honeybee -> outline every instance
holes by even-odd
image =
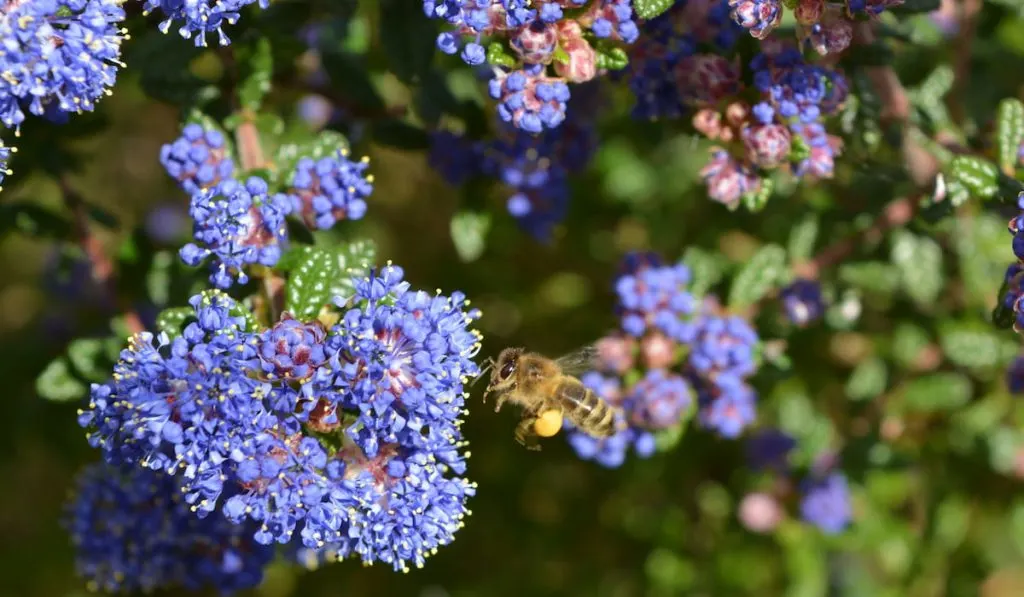
[[[563,416],[581,431],[595,438],[604,438],[613,435],[619,428],[621,417],[617,417],[619,410],[587,388],[575,375],[590,369],[597,356],[597,348],[589,346],[554,360],[536,353],[527,352],[522,348],[506,348],[499,355],[497,361],[491,360],[488,367],[492,369],[491,378],[483,397],[485,402],[490,392],[497,394],[495,412],[499,412],[505,402],[515,403],[523,407],[523,416],[515,431],[515,439],[529,450],[541,450],[538,437],[555,435],[560,427]]]

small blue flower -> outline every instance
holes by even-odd
[[[482,148],[480,144],[476,143],[462,135],[458,135],[447,131],[438,131],[431,134],[431,146],[428,158],[430,166],[441,175],[448,184],[455,186],[461,185],[470,178],[479,173],[482,167]]]
[[[304,324],[285,314],[281,321],[261,334],[257,348],[262,370],[273,378],[305,380],[311,377],[326,360],[325,346],[326,332],[319,322]]]
[[[239,18],[239,11],[246,6],[255,3],[257,0],[144,0],[144,14],[148,14],[158,8],[167,18],[159,24],[160,30],[166,34],[174,22],[180,21],[178,32],[183,39],[190,39],[195,35],[195,44],[198,48],[207,46],[206,34],[217,32],[220,46],[227,46],[231,42],[223,30],[223,26],[236,24]],[[265,9],[270,5],[270,0],[258,0],[259,7]]]
[[[794,281],[780,291],[780,296],[787,318],[794,324],[801,327],[805,326],[821,318],[825,310],[825,306],[820,285],[817,281],[802,278]]]
[[[633,386],[625,400],[630,422],[638,427],[654,430],[670,428],[680,423],[684,414],[694,402],[693,391],[687,381],[680,376],[657,368],[647,372],[642,380]]]
[[[365,173],[369,165],[369,159],[365,157],[358,161],[349,161],[347,150],[340,150],[333,155],[316,160],[304,157],[298,162],[289,190],[296,212],[301,214],[310,228],[329,229],[339,220],[355,220],[363,218],[366,211],[366,200],[373,190],[373,177]]]
[[[849,524],[852,518],[852,504],[846,477],[840,473],[832,473],[820,480],[808,479],[802,485],[803,496],[800,507],[802,518],[828,534],[837,534],[844,530]]]
[[[234,176],[235,166],[223,135],[220,131],[204,129],[200,124],[190,123],[183,128],[181,137],[161,148],[160,161],[170,176],[176,180],[185,191],[191,195],[212,187]]]
[[[558,126],[565,120],[567,104],[571,94],[568,86],[563,80],[546,76],[543,65],[532,65],[509,73],[498,72],[490,82],[488,87],[490,96],[499,102],[497,108],[498,114],[501,119],[528,133],[538,134],[547,129],[552,129]]]
[[[776,429],[764,429],[747,439],[745,448],[748,465],[755,471],[760,471],[769,469],[784,472],[788,467],[787,459],[789,454],[796,445],[796,441],[790,436]]]
[[[227,594],[255,587],[261,582],[264,569],[273,558],[273,550],[255,543],[250,527],[232,524],[220,517],[197,518],[189,509],[174,478],[166,474],[133,467],[118,467],[101,463],[87,467],[76,480],[75,493],[68,504],[65,523],[75,550],[77,571],[92,591],[135,593],[173,589],[196,591],[211,589]]]
[[[1017,395],[1024,394],[1024,356],[1016,356],[1008,369],[1006,377],[1007,386],[1011,394]]]
[[[685,343],[693,340],[695,329],[689,321],[696,308],[694,297],[685,289],[690,280],[690,270],[682,263],[671,266],[647,267],[632,273],[620,276],[615,282],[615,289],[618,296],[622,330],[633,336],[639,337],[650,331],[657,329],[673,339]]]
[[[292,209],[292,202],[283,194],[269,195],[267,183],[260,178],[252,177],[243,184],[231,178],[193,196],[190,211],[194,224],[193,236],[197,242],[185,245],[179,253],[186,265],[197,266],[212,256],[210,281],[220,288],[228,288],[236,281],[243,284],[249,281],[243,267],[253,264],[272,266],[278,262],[287,236],[285,217]]]
[[[124,65],[120,60],[121,45],[127,32],[120,26],[126,15],[118,0],[36,0],[23,2],[8,2],[0,10],[0,90],[0,123],[9,128],[19,128],[25,117],[24,109],[38,116],[58,118],[69,113],[93,111],[96,101],[108,93],[115,82],[118,69]]]
[[[704,427],[716,430],[722,437],[733,439],[739,436],[745,428],[753,424],[756,418],[756,394],[750,386],[737,378],[729,376],[721,376],[712,383],[701,380],[695,382],[698,389],[699,419]]]

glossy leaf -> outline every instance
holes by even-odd
[[[1024,139],[1024,103],[1015,98],[1008,98],[1000,102],[997,115],[997,135],[999,164],[1005,174],[1012,175],[1015,171],[1019,159],[1019,150]]]
[[[63,402],[82,399],[88,391],[87,385],[73,375],[68,360],[63,356],[52,361],[36,379],[36,392],[40,397],[50,401]]]
[[[457,253],[462,261],[467,262],[475,261],[484,251],[487,232],[490,230],[491,220],[489,214],[463,211],[454,215],[450,224],[451,237]]]
[[[271,88],[271,79],[273,72],[273,57],[269,40],[265,37],[261,37],[251,44],[244,45],[240,44],[236,52],[237,59],[241,73],[241,82],[238,89],[238,95],[242,108],[254,112],[260,110],[264,98]]]
[[[293,269],[289,277],[286,289],[286,302],[285,309],[297,319],[305,321],[314,318],[331,299],[331,283],[340,276],[338,256],[322,249],[310,248]]]
[[[777,245],[767,245],[759,250],[739,271],[733,280],[728,303],[731,308],[741,308],[751,305],[767,295],[779,281],[786,268],[786,254],[784,249]]]
[[[664,13],[674,4],[674,0],[633,0],[633,9],[637,17],[641,19],[652,19]]]

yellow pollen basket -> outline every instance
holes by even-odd
[[[562,427],[563,421],[563,417],[561,411],[556,409],[553,409],[542,412],[534,424],[534,430],[537,435],[541,437],[551,437],[557,434]]]

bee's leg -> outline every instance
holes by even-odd
[[[498,395],[495,402],[495,408],[494,410],[496,413],[499,412],[506,399],[507,394],[503,393]]]
[[[533,426],[537,420],[535,417],[525,417],[520,421],[515,430],[515,437],[518,442],[529,450],[537,451],[542,450]]]

